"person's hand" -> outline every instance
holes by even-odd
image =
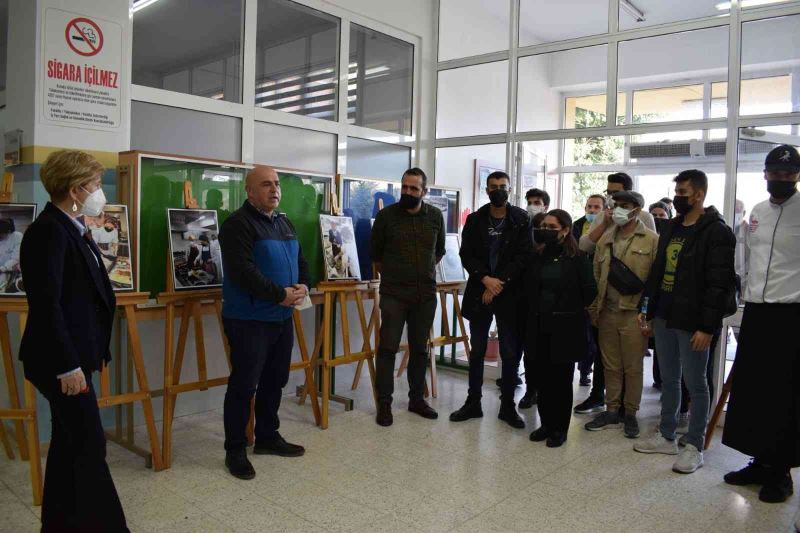
[[[303,297],[308,294],[308,288],[306,285],[302,284],[296,284],[292,286],[294,287],[293,288],[300,292]]]
[[[286,287],[285,289],[286,295],[285,299],[279,304],[287,307],[293,307],[298,304],[301,303],[305,295],[293,287]]]
[[[604,212],[602,220],[602,223],[606,226],[610,226],[613,222],[613,209],[609,208],[607,208]]]
[[[486,290],[485,290],[482,296],[482,300],[483,304],[487,305],[491,304],[495,295],[493,295],[488,289]]]
[[[496,278],[489,276],[485,276],[481,281],[489,292],[494,296],[498,296],[503,289],[504,282]]]
[[[712,335],[701,331],[696,331],[691,339],[691,346],[693,351],[704,351],[709,350],[712,338]]]
[[[85,375],[82,370],[78,369],[77,371],[61,378],[60,377],[62,393],[71,396],[77,395],[86,390],[87,386]]]
[[[653,330],[651,325],[648,321],[646,315],[640,312],[637,317],[637,322],[643,336],[648,337],[653,336]]]

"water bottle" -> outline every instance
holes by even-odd
[[[644,317],[640,324],[641,329],[644,330],[649,331],[651,328],[650,322],[645,318],[647,317],[649,302],[649,297],[644,297],[642,301],[640,312]]]

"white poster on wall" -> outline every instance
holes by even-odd
[[[122,51],[122,28],[119,24],[92,16],[86,16],[49,7],[45,12],[42,75],[43,121],[50,123],[70,124],[79,127],[103,130],[115,130],[120,127],[122,119],[121,89]]]

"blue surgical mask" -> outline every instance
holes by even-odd
[[[589,223],[593,223],[596,219],[597,215],[596,213],[588,213],[587,215],[586,213],[586,218]]]

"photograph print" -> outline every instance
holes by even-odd
[[[173,277],[175,290],[202,289],[220,287],[223,279],[222,260],[218,238],[219,228],[216,211],[196,209],[168,209],[169,238]]]
[[[33,204],[1,204],[0,209],[0,296],[24,296],[25,294],[20,267],[20,247],[24,233],[36,217],[37,206]]]
[[[460,249],[460,238],[458,234],[454,233],[445,235],[445,255],[440,262],[441,274],[441,280],[445,282],[459,282],[467,280],[467,274],[463,267],[459,253]]]
[[[128,291],[134,289],[131,256],[127,207],[123,205],[115,205],[107,204],[100,215],[96,217],[83,216],[84,224],[101,253],[102,260],[109,277],[112,286],[115,291]]]
[[[361,280],[361,275],[353,223],[351,217],[344,217],[325,215],[320,215],[320,223],[326,281],[345,280]]]

